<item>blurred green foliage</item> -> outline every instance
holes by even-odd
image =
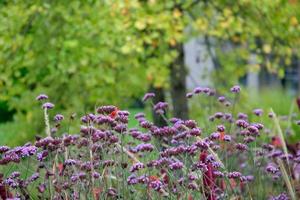
[[[206,45],[216,52],[215,53],[208,51],[214,59],[214,65],[217,70],[213,72],[214,82],[218,85],[227,85],[234,84],[248,72],[256,72],[265,67],[270,73],[276,73],[281,79],[284,75],[284,68],[290,67],[292,57],[295,56],[299,58],[300,36],[300,13],[298,12],[300,8],[300,2],[292,0],[240,0],[236,1],[222,0],[217,1],[209,1],[194,8],[196,12],[202,10],[194,23],[194,27],[203,35],[205,35],[212,40],[206,40]],[[256,59],[255,63],[249,62],[251,55],[255,55]]]
[[[173,28],[178,26],[169,22],[173,19],[172,14],[164,11],[164,6],[159,6],[152,10],[153,14],[151,30],[144,31],[142,19],[148,20],[146,11],[136,0],[129,3],[118,1],[34,1],[30,2],[24,1],[6,1],[0,8],[0,30],[1,34],[0,43],[1,52],[0,57],[0,100],[9,102],[10,108],[17,110],[16,121],[25,121],[34,127],[42,120],[37,118],[34,97],[40,93],[47,93],[53,102],[59,106],[57,110],[68,110],[68,112],[84,112],[91,109],[96,105],[107,104],[116,104],[122,107],[128,106],[134,97],[140,97],[147,89],[148,82],[153,82],[160,87],[164,86],[168,73],[167,66],[177,52],[167,50],[170,46],[164,42],[174,35]],[[182,30],[183,26],[174,29]],[[156,16],[157,12],[161,16]]]
[[[263,66],[274,71],[278,71],[280,66],[286,66],[281,62],[288,64],[292,55],[299,53],[298,49],[300,45],[299,36],[300,31],[299,16],[300,3],[296,1],[276,0],[250,0],[230,1],[226,0],[210,1],[186,0],[162,1],[154,0],[140,1],[136,0],[84,1],[48,0],[44,1],[37,0],[29,1],[13,0],[0,2],[0,101],[8,103],[9,109],[16,110],[15,121],[20,124],[27,124],[22,130],[32,130],[28,132],[43,132],[43,124],[38,105],[33,98],[40,93],[47,93],[57,106],[55,111],[63,111],[65,115],[69,116],[74,112],[83,113],[101,104],[115,104],[122,108],[128,106],[134,98],[140,97],[148,88],[149,84],[159,87],[169,88],[169,66],[177,55],[175,46],[184,42],[192,37],[201,36],[206,36],[212,39],[220,67],[216,72],[214,81],[218,87],[234,83],[249,70],[256,70]],[[248,66],[247,61],[251,53],[257,54],[260,62],[254,66]],[[222,51],[223,45],[230,41],[234,46],[233,50]]]

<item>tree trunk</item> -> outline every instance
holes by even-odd
[[[177,57],[171,65],[170,68],[170,79],[171,95],[173,107],[173,116],[179,118],[184,119],[188,119],[188,107],[186,95],[186,83],[187,69],[185,68],[184,61],[184,53],[183,44],[178,44],[175,48],[177,49],[178,55]]]
[[[155,93],[155,97],[153,99],[154,104],[158,103],[159,102],[165,102],[165,98],[164,89],[162,88],[156,88],[152,86],[150,88],[150,92],[151,92]],[[167,122],[165,121],[161,115],[155,113],[155,112],[152,108],[152,112],[153,120],[154,124],[159,127],[167,126]]]

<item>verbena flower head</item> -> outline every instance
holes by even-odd
[[[236,125],[239,127],[243,128],[247,128],[249,125],[250,124],[246,121],[242,119],[240,119],[236,121]]]
[[[134,172],[139,170],[140,169],[145,168],[145,165],[142,163],[136,163],[132,165],[130,169],[130,172]]]
[[[33,155],[37,152],[37,147],[33,146],[25,146],[21,148],[21,156],[23,157],[27,157]]]
[[[240,179],[241,182],[246,183],[250,182],[254,180],[254,177],[251,175],[247,175],[249,176],[241,176]]]
[[[21,173],[19,171],[15,171],[11,173],[10,178],[12,178],[12,179],[20,177]]]
[[[228,178],[240,178],[242,174],[239,172],[229,172],[227,175]]]
[[[224,140],[226,142],[230,142],[231,140],[231,136],[229,135],[224,135],[223,141]]]
[[[247,129],[250,133],[250,134],[257,135],[259,134],[259,130],[256,126],[252,125],[250,126],[248,126]]]
[[[236,85],[234,86],[229,90],[233,93],[239,93],[241,89],[240,86]]]
[[[131,174],[127,179],[127,183],[130,185],[134,185],[139,183],[139,181],[136,176],[137,175]]]
[[[270,173],[275,174],[278,172],[279,172],[279,168],[275,166],[276,165],[271,163],[267,165],[269,166],[266,167],[266,171]]]
[[[170,165],[169,163],[169,167],[171,170],[175,170],[182,169],[184,165],[183,164],[182,162],[178,161],[174,162],[173,161]]]
[[[105,106],[101,106],[97,108],[97,113],[102,114],[109,114],[118,109],[117,108],[117,107],[112,105],[109,105]]]
[[[222,132],[226,131],[225,130],[225,126],[223,125],[218,125],[217,127],[217,131]]]
[[[263,114],[263,110],[261,109],[254,109],[253,112],[256,116],[261,116]]]
[[[221,112],[216,112],[213,117],[217,119],[220,119],[224,117],[224,114]]]
[[[135,152],[142,152],[146,151],[151,152],[154,148],[155,147],[151,144],[140,144],[138,145],[134,148],[133,148]]]
[[[203,88],[203,93],[207,94],[208,96],[211,90],[210,88],[206,87]]]
[[[244,113],[239,112],[238,115],[238,119],[248,120],[248,115]]]
[[[44,94],[41,94],[37,96],[36,99],[36,100],[40,101],[43,100],[48,99],[48,96]]]
[[[138,113],[135,115],[135,119],[144,119],[145,118],[145,114],[143,113]]]
[[[92,174],[93,178],[98,179],[99,179],[101,175],[97,172],[93,172]]]
[[[159,103],[155,104],[153,108],[155,112],[159,114],[163,114],[164,112],[168,107],[168,103],[164,102],[157,102]]]
[[[6,146],[0,146],[0,153],[4,153],[8,151],[9,149],[10,151],[10,147]]]
[[[219,98],[218,96],[218,100],[220,103],[224,103],[226,99],[224,96],[220,96]]]
[[[272,196],[269,198],[267,199],[270,200],[289,200],[290,199],[286,193],[282,193],[277,196]]]
[[[145,102],[150,99],[155,97],[155,93],[146,93],[143,98],[143,100],[142,98],[143,102]]]
[[[151,188],[155,190],[156,191],[160,191],[163,187],[163,183],[161,181],[157,180],[153,181],[151,181],[149,185],[150,187]]]
[[[54,116],[54,120],[55,122],[59,122],[63,120],[64,118],[64,116],[60,114],[58,114]]]
[[[247,151],[248,150],[248,146],[246,144],[238,143],[235,145],[236,149],[237,149],[241,151]]]
[[[188,98],[192,98],[193,97],[193,93],[187,93],[186,96]]]
[[[211,140],[216,140],[220,138],[221,136],[222,135],[218,132],[215,132],[211,134],[210,137]]]
[[[202,92],[203,92],[203,88],[201,87],[197,87],[193,90],[194,94],[198,94]]]
[[[44,109],[50,109],[54,108],[54,104],[50,103],[51,102],[47,102],[43,104],[42,107]]]

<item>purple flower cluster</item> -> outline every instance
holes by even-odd
[[[163,187],[163,183],[160,181],[158,180],[154,180],[156,181],[151,181],[149,185],[150,187],[156,191],[160,191]]]
[[[220,103],[224,103],[226,99],[224,96],[220,96],[219,98],[218,96],[218,100]]]
[[[278,168],[273,164],[269,164],[266,168],[266,170],[268,173],[275,174],[279,172],[279,168]]]
[[[112,105],[98,107],[95,113],[87,113],[80,118],[81,125],[78,134],[65,133],[61,135],[60,123],[65,117],[59,113],[55,115],[49,125],[54,134],[43,138],[37,137],[34,144],[29,143],[19,147],[12,148],[5,146],[0,146],[0,165],[6,166],[17,165],[22,165],[32,161],[33,168],[25,176],[18,170],[4,176],[0,174],[0,194],[3,186],[7,188],[13,198],[28,199],[29,195],[28,188],[35,188],[39,199],[80,199],[81,195],[79,191],[83,188],[87,191],[92,191],[86,198],[105,199],[131,199],[133,194],[138,199],[143,199],[145,194],[154,198],[166,196],[171,199],[180,199],[182,193],[188,193],[193,197],[197,191],[195,198],[199,197],[212,200],[223,199],[231,194],[231,189],[244,196],[248,194],[249,187],[245,187],[245,183],[251,185],[254,180],[262,181],[255,175],[260,171],[265,172],[269,179],[284,182],[278,163],[278,159],[293,170],[300,164],[300,149],[294,153],[285,154],[281,148],[281,143],[276,140],[264,144],[258,139],[263,135],[268,138],[263,131],[264,125],[252,121],[252,115],[261,116],[263,113],[261,109],[254,110],[251,116],[244,113],[232,113],[225,106],[235,103],[237,95],[219,96],[219,92],[211,88],[199,86],[185,96],[192,99],[201,93],[208,97],[211,104],[215,104],[217,108],[223,107],[224,110],[210,110],[209,119],[201,123],[195,120],[163,117],[166,121],[167,125],[160,127],[147,119],[145,113],[139,113],[134,116],[138,123],[138,127],[132,128],[128,126],[130,113]],[[152,108],[157,114],[164,115],[168,110],[168,104],[164,102],[158,102]],[[155,97],[155,93],[147,93],[142,100],[145,102]],[[55,106],[48,102],[42,105],[45,112]],[[288,199],[287,194],[283,193],[269,199]],[[235,86],[231,88],[231,93],[239,93],[241,90],[239,86]],[[36,99],[40,101],[48,99],[47,95],[41,94]],[[297,176],[296,169],[293,173],[293,177]],[[146,188],[144,194],[140,188]],[[255,158],[255,166],[251,160]],[[51,190],[52,194],[45,192]],[[229,97],[234,96],[234,100]],[[254,175],[244,175],[250,173]]]
[[[145,166],[143,163],[136,163],[132,165],[130,169],[130,172],[134,172],[139,170],[146,167]]]
[[[168,103],[164,102],[159,102],[153,106],[153,110],[158,114],[162,114],[161,115],[165,113],[165,112],[168,107]]]
[[[196,94],[200,94],[199,93],[203,92],[203,88],[199,87],[197,87],[192,91]]]
[[[254,109],[253,112],[256,116],[261,116],[263,114],[263,110],[261,109]]]
[[[40,101],[43,100],[48,99],[48,96],[44,94],[41,94],[37,96],[36,99],[36,100]]]
[[[102,114],[109,114],[116,110],[117,108],[118,107],[111,105],[107,105],[109,106],[102,106],[97,108],[97,113]]]
[[[273,196],[267,199],[270,200],[289,200],[290,199],[286,193],[282,193],[282,194],[277,195],[279,196]]]
[[[208,87],[197,87],[192,91],[194,92],[188,93],[186,96],[188,97],[186,98],[190,98],[194,95],[192,94],[198,94],[202,93],[207,95],[209,96],[213,96],[217,93],[216,92],[215,90]]]
[[[0,165],[5,165],[11,162],[18,163],[19,163],[22,158],[29,157],[36,154],[37,150],[37,147],[33,146],[30,144],[22,146],[19,147],[15,147],[14,149],[9,149],[6,147],[5,146],[1,146],[0,149],[4,150],[6,151],[2,153],[2,157],[0,160]]]
[[[55,122],[59,122],[63,120],[64,118],[64,116],[60,114],[58,114],[54,116],[54,120]]]
[[[142,100],[145,102],[149,99],[154,98],[155,97],[155,93],[146,93],[143,98]]]
[[[140,144],[130,150],[135,153],[140,152],[149,152],[153,151],[154,147],[152,144],[147,144],[141,143],[143,144]]]
[[[186,96],[188,98],[192,98],[193,97],[193,93],[187,93]]]
[[[247,128],[249,125],[250,124],[246,121],[242,119],[240,119],[236,121],[236,125],[239,127],[243,128]]]
[[[174,162],[173,161],[170,165],[169,163],[169,167],[171,170],[175,170],[182,169],[184,165],[182,162],[178,161]]]
[[[151,135],[149,134],[145,134],[138,131],[130,131],[131,136],[134,138],[143,142],[149,142],[151,139]]]
[[[239,178],[243,175],[239,172],[229,172],[227,175],[228,178]]]
[[[44,109],[50,109],[54,108],[54,104],[50,103],[51,102],[47,102],[43,104],[42,107]]]
[[[237,86],[234,86],[229,90],[233,93],[239,93],[241,89],[240,86],[236,85]]]
[[[244,183],[252,182],[254,180],[254,176],[250,175],[246,176],[240,176],[240,181]]]

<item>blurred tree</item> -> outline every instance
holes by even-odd
[[[10,107],[17,110],[24,118],[19,118],[34,124],[39,120],[34,120],[35,104],[33,96],[45,91],[63,110],[67,108],[83,112],[96,105],[109,103],[120,105],[129,104],[132,97],[140,96],[149,88],[170,91],[173,104],[174,116],[188,118],[188,111],[185,96],[186,91],[185,78],[188,72],[183,63],[184,56],[183,47],[184,42],[193,37],[204,36],[207,49],[213,58],[216,70],[214,74],[216,84],[233,84],[248,71],[259,70],[260,66],[264,66],[271,71],[283,75],[283,67],[288,66],[292,55],[299,56],[300,36],[299,14],[300,4],[297,0],[241,0],[237,1],[223,0],[212,1],[200,0],[162,0],[132,0],[70,1],[60,0],[42,1],[38,0],[30,1],[12,0],[14,1],[1,1],[0,14],[0,99],[9,102]],[[247,61],[251,53],[257,54],[258,64],[254,66],[249,66]],[[230,48],[225,48],[229,44]]]
[[[111,103],[124,105],[124,98],[128,99],[127,104],[132,97],[141,95],[150,85],[157,89],[170,87],[175,84],[173,94],[181,94],[180,98],[183,106],[174,104],[174,108],[184,110],[184,112],[176,111],[178,117],[182,116],[187,119],[187,109],[185,97],[185,76],[181,74],[183,66],[182,53],[176,63],[172,64],[174,59],[178,56],[176,46],[177,40],[181,41],[179,47],[182,47],[183,30],[185,26],[182,19],[180,11],[174,8],[175,4],[171,2],[158,3],[154,1],[144,2],[134,1],[71,1],[35,1],[29,2],[16,0],[12,2],[4,2],[0,9],[1,23],[0,30],[2,34],[0,39],[1,53],[1,99],[9,102],[10,106],[26,116],[27,121],[32,122],[34,102],[32,97],[43,91],[50,95],[55,102],[63,108],[75,108],[76,111],[86,105],[92,107],[95,103],[100,104]],[[176,80],[168,83],[170,67],[181,82],[178,85]]]
[[[95,2],[75,1],[9,1],[0,6],[0,30],[1,34],[0,43],[0,78],[1,94],[0,99],[9,102],[10,107],[19,111],[18,120],[26,120],[35,127],[40,120],[34,119],[37,108],[34,96],[42,92],[47,93],[55,103],[65,109],[67,108],[73,112],[79,111],[84,112],[97,104],[118,104],[124,106],[128,105],[132,97],[141,95],[144,91],[146,84],[145,68],[140,65],[138,57],[134,56],[134,51],[129,55],[124,53],[123,45],[128,39],[127,31],[121,19],[113,16],[110,5],[104,1]]]
[[[207,52],[212,59],[215,70],[213,74],[214,82],[218,88],[221,86],[227,87],[235,83],[248,72],[257,71],[264,68],[280,77],[284,76],[284,68],[290,67],[291,59],[293,54],[299,54],[300,40],[300,26],[298,22],[300,5],[298,1],[277,0],[273,1],[267,0],[263,1],[257,0],[241,0],[237,1],[223,0],[214,1],[194,0],[180,1],[182,0],[166,1],[147,0],[149,1],[126,1],[117,5],[127,5],[132,8],[129,14],[125,16],[128,18],[138,30],[134,30],[133,40],[142,47],[145,51],[150,52],[150,57],[145,57],[146,64],[149,59],[163,68],[159,69],[153,65],[147,65],[148,80],[152,83],[161,87],[170,89],[174,110],[174,116],[185,118],[188,116],[187,105],[185,94],[185,78],[188,72],[184,65],[184,60],[183,43],[193,37],[204,36]],[[170,55],[169,65],[167,61],[161,65],[163,59],[159,55],[168,55],[169,52],[175,53]],[[257,63],[250,63],[249,60],[253,53],[257,59]],[[163,69],[165,72],[162,77],[156,73]],[[132,5],[139,5],[135,7]]]
[[[293,54],[299,56],[300,38],[300,27],[299,23],[300,15],[299,11],[300,7],[300,2],[296,0],[241,0],[237,1],[223,0],[217,1],[204,1],[194,8],[195,23],[193,24],[197,34],[197,31],[209,38],[205,43],[208,49],[212,48],[217,52],[213,54],[208,50],[209,55],[213,58],[213,63],[216,69],[221,69],[214,72],[215,79],[215,83],[228,84],[232,84],[236,83],[238,79],[250,71],[257,71],[264,66],[270,73],[275,73],[280,77],[284,77],[284,69],[290,65]],[[255,54],[257,59],[257,63],[250,64],[249,61],[251,54]]]

